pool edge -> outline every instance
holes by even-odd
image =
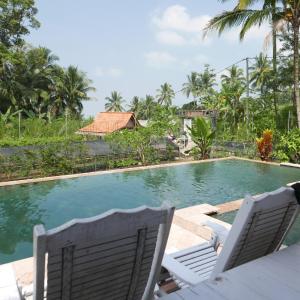
[[[121,169],[105,170],[92,172],[63,175],[36,178],[17,180],[0,182],[0,187],[19,185],[37,183],[51,181],[69,179],[77,178],[82,177],[96,176],[110,174],[129,172],[136,171],[161,168],[166,167],[170,167],[183,165],[192,164],[206,163],[211,162],[229,160],[239,160],[252,162],[273,165],[280,166],[279,163],[272,162],[268,162],[252,159],[238,157],[234,156],[222,158],[215,158],[203,160],[192,160],[176,162],[146,166],[142,166],[125,168]]]

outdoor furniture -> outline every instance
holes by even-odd
[[[43,300],[46,293],[46,300],[59,299],[81,300],[96,299],[131,299],[144,300],[153,299],[155,285],[159,275],[163,256],[174,212],[174,207],[160,208],[149,208],[144,206],[139,208],[130,210],[112,210],[97,217],[73,220],[55,229],[46,231],[43,225],[34,226],[34,273],[33,300]],[[47,275],[45,278],[45,270],[47,264]]]
[[[183,250],[170,254],[165,254],[162,263],[163,267],[167,269],[175,281],[178,287],[183,288],[189,286],[193,286],[206,279],[209,277],[216,263],[217,259],[217,249],[219,245],[218,239],[217,235],[213,234],[211,240],[211,241]]]
[[[299,183],[291,188],[281,188],[273,192],[264,194],[256,198],[249,196],[245,199],[235,219],[220,255],[217,257],[216,246],[218,241],[214,237],[212,242],[175,253],[171,255],[165,255],[162,264],[170,273],[174,279],[180,281],[182,286],[193,286],[208,278],[214,279],[220,273],[279,250],[285,237],[297,216],[299,211],[299,204],[297,199],[299,188]]]
[[[193,287],[182,289],[161,298],[161,300],[252,300],[264,300],[268,299],[275,300],[300,300],[300,258],[300,242],[286,248],[237,267],[220,274],[216,280],[206,280]]]

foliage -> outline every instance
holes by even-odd
[[[282,161],[288,161],[292,163],[300,163],[300,130],[296,128],[295,129],[286,134],[281,136],[278,144],[276,148],[276,155],[275,153],[276,158]]]
[[[7,114],[8,110],[12,114],[21,111],[23,117],[28,116],[42,118],[50,120],[63,115],[67,112],[71,115],[78,117],[82,114],[82,101],[90,99],[88,93],[94,89],[91,85],[91,81],[87,79],[86,75],[75,67],[71,66],[65,69],[58,65],[58,57],[52,54],[50,50],[44,47],[33,47],[29,45],[23,40],[24,36],[30,34],[30,28],[38,28],[40,24],[36,18],[37,10],[34,0],[6,0],[0,2],[0,114]]]
[[[273,140],[273,132],[270,130],[268,129],[263,131],[262,137],[256,139],[257,146],[258,152],[259,150],[260,157],[262,161],[268,161],[271,155],[272,151],[273,144],[272,146]]]
[[[158,141],[163,135],[164,131],[162,129],[155,126],[150,126],[146,127],[141,127],[131,130],[126,129],[121,131],[115,132],[105,137],[105,140],[109,143],[116,153],[127,153],[131,154],[133,158],[137,158],[143,165],[147,163],[153,162],[156,158],[155,157],[156,152],[155,145]]]
[[[40,118],[49,119],[64,115],[66,111],[75,116],[80,116],[82,109],[82,101],[89,100],[88,92],[95,90],[91,85],[91,81],[86,78],[86,75],[75,67],[71,66],[65,69],[56,64],[58,58],[52,54],[50,50],[42,47],[37,48],[27,47],[20,49],[10,51],[15,58],[10,57],[3,65],[2,70],[0,67],[0,112],[5,113],[9,108],[13,112],[21,110],[23,116],[36,116]]]
[[[202,73],[194,72],[187,76],[187,82],[183,84],[183,88],[182,91],[189,99],[190,95],[192,95],[194,99],[194,101],[199,101],[200,106],[203,102],[207,102],[212,93],[214,93],[213,87],[215,86],[216,82],[216,73],[215,75],[214,70],[209,67],[209,65],[205,65],[204,70]]]
[[[0,1],[0,41],[5,47],[20,46],[24,44],[23,36],[29,34],[29,27],[34,28],[38,28],[40,24],[35,17],[37,13],[37,9],[35,6],[35,0],[6,0],[4,1]]]
[[[28,150],[8,156],[0,156],[0,167],[1,171],[0,175],[4,175],[9,179],[17,174],[22,177],[34,176],[36,174],[45,176],[48,175],[58,175],[62,174],[73,173],[81,159],[87,155],[87,151],[85,146],[83,143],[66,141],[62,143],[55,143],[40,147],[33,150]]]
[[[205,159],[209,158],[211,150],[212,144],[215,134],[215,133],[211,128],[210,124],[203,118],[196,118],[193,123],[192,128],[188,127],[189,132],[190,130],[191,137],[193,141],[197,146],[197,151],[199,151],[199,155],[200,159]]]
[[[116,153],[129,153],[134,159],[138,159],[143,164],[151,163],[158,160],[158,151],[156,147],[166,135],[171,135],[178,134],[180,129],[179,120],[175,113],[174,109],[171,107],[157,105],[152,117],[149,121],[148,127],[138,127],[133,130],[124,130],[116,132],[106,136],[105,139],[110,145]]]
[[[122,96],[121,95],[121,94],[116,91],[113,91],[111,94],[111,96],[105,98],[107,101],[107,103],[105,103],[105,107],[106,111],[111,112],[120,112],[124,111],[124,109],[122,105],[124,101]]]
[[[175,96],[175,92],[170,84],[166,83],[164,83],[157,91],[158,94],[157,95],[158,104],[162,104],[168,107],[172,105],[172,102]]]
[[[80,141],[86,138],[84,136],[76,134],[77,130],[91,122],[90,118],[86,120],[76,119],[68,119],[66,123],[66,118],[60,118],[54,119],[50,122],[43,119],[35,118],[25,118],[20,120],[20,137],[19,134],[19,119],[14,117],[13,117],[7,122],[0,121],[0,147],[11,146],[40,145],[44,145],[54,143],[60,143],[67,140],[72,141]]]

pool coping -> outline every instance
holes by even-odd
[[[53,176],[36,178],[8,181],[0,182],[0,187],[19,185],[52,181],[58,180],[71,179],[82,177],[96,176],[109,174],[113,174],[127,172],[139,171],[143,170],[177,166],[192,164],[206,163],[211,162],[229,160],[239,160],[271,165],[280,166],[280,163],[273,162],[269,162],[258,160],[239,157],[233,156],[221,158],[215,158],[203,160],[189,160],[177,162],[159,164],[155,165],[145,166],[132,167],[119,169],[108,170],[104,170],[92,172],[80,173],[74,174]]]

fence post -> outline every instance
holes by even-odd
[[[18,117],[18,126],[19,140],[21,137],[21,113],[19,110]]]

